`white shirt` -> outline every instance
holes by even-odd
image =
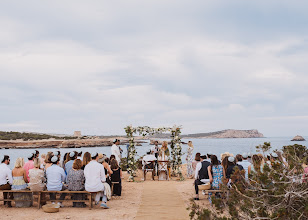
[[[85,166],[84,172],[85,180],[85,190],[89,192],[97,192],[104,191],[104,186],[103,182],[107,181],[106,180],[104,168],[104,166],[96,161],[97,160],[92,160],[89,164]]]
[[[13,181],[12,176],[12,172],[5,163],[1,163],[0,168],[0,185],[4,185],[8,183],[11,185],[12,185]]]
[[[142,161],[143,165],[148,164],[151,162],[149,161],[154,161],[158,159],[153,155],[149,154],[151,155],[148,155],[144,156]]]
[[[119,148],[116,144],[113,144],[111,148],[111,155],[115,155],[115,157],[118,163],[120,163],[121,162],[120,157],[121,159],[121,154]]]
[[[160,148],[159,148],[158,144],[157,146],[155,145],[151,147],[151,152],[153,152],[153,154],[158,153]]]
[[[198,179],[199,175],[199,172],[202,167],[202,163],[200,162],[198,162],[196,166],[195,175],[195,179]]]
[[[237,163],[238,164],[240,165],[244,168],[245,172],[245,179],[248,179],[248,167],[252,165],[251,164],[248,160],[243,160]]]

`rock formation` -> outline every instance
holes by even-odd
[[[294,137],[291,141],[305,141],[305,139],[301,136],[298,135]]]

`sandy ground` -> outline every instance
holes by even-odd
[[[108,202],[109,210],[102,209],[98,206],[94,207],[91,211],[88,207],[84,208],[72,208],[72,202],[65,202],[64,207],[57,213],[46,213],[41,209],[37,209],[36,207],[26,208],[5,208],[2,201],[0,205],[0,219],[47,219],[88,219],[86,220],[95,219],[189,219],[189,213],[186,209],[190,204],[190,200],[194,194],[193,179],[187,179],[184,181],[176,181],[175,179],[168,181],[157,181],[157,176],[155,181],[151,181],[150,173],[148,173],[146,182],[141,181],[142,173],[140,170],[135,182],[127,182],[127,175],[124,171],[125,175],[122,185],[123,188],[121,197],[112,197],[111,201]],[[200,195],[200,200],[197,204],[201,204],[205,207],[209,205],[209,203],[206,196]],[[183,168],[183,173],[185,173],[185,165]]]

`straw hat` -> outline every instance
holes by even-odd
[[[43,211],[47,213],[52,213],[59,212],[59,210],[60,206],[57,204],[47,204],[43,206],[42,207]]]

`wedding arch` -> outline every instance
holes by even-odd
[[[138,134],[144,136],[164,133],[169,132],[171,133],[171,146],[170,144],[171,152],[171,162],[172,174],[179,177],[182,181],[183,176],[180,168],[182,164],[181,155],[182,157],[181,136],[180,138],[181,130],[181,126],[165,127],[156,128],[152,128],[147,126],[143,126],[134,127],[131,125],[125,128],[126,133],[129,140],[129,143],[127,156],[128,170],[130,174],[129,180],[134,182],[134,178],[138,166],[138,162],[136,159],[137,152],[136,149],[136,145],[134,137],[134,134]]]

